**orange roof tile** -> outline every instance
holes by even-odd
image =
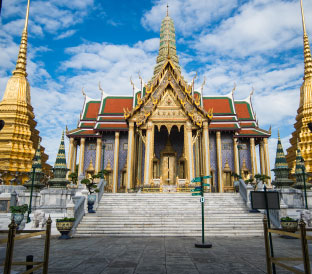
[[[207,111],[212,108],[213,108],[213,113],[216,114],[234,114],[234,111],[232,107],[231,100],[230,98],[211,97],[204,97],[203,102],[204,109]]]
[[[122,114],[124,113],[123,108],[127,109],[127,107],[130,111],[132,108],[133,98],[131,97],[113,97],[109,96],[109,97],[104,98],[101,113],[104,114],[102,113],[118,114]]]
[[[98,101],[91,101],[86,104],[86,105],[83,116],[83,120],[94,119],[96,119],[99,111],[100,106],[100,102]]]
[[[248,102],[235,102],[235,107],[238,118],[240,119],[249,120],[247,119],[253,120],[253,119],[250,106]]]

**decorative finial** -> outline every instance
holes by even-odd
[[[303,32],[304,54],[304,62],[305,66],[304,71],[304,75],[303,79],[306,80],[304,79],[312,78],[312,62],[311,53],[308,36],[307,36],[305,23],[304,16],[302,0],[300,0],[301,9],[302,19]]]
[[[278,128],[278,139],[280,139],[280,132]]]
[[[82,88],[82,94],[85,98],[86,97],[86,93],[84,92],[84,88]]]
[[[204,76],[204,80],[201,86],[201,94],[203,91],[204,86],[206,83],[206,76]]]
[[[234,93],[234,92],[236,89],[236,83],[234,81],[234,85],[232,91],[232,97]]]
[[[21,39],[21,41],[18,56],[16,64],[16,68],[13,72],[13,75],[22,75],[26,77],[27,75],[26,71],[27,53],[27,40],[28,36],[27,32],[28,22],[29,12],[30,0],[28,0],[26,14],[25,23]]]
[[[99,90],[103,93],[104,92],[101,86],[101,82],[99,81],[98,87],[99,85]]]
[[[169,16],[169,11],[168,13],[169,7],[168,2],[167,4],[167,16]]]
[[[252,89],[250,93],[250,97],[253,95],[254,91],[254,87],[252,87]]]
[[[169,48],[170,50],[169,43],[169,39],[167,44],[168,46],[167,50],[168,48],[167,53],[167,58],[170,59],[170,52]]]
[[[268,130],[271,135],[272,126],[270,124],[270,126],[269,130]]]
[[[65,129],[67,129],[65,131],[67,135],[69,132],[67,124]]]

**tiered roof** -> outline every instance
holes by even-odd
[[[255,117],[251,102],[251,94],[246,100],[234,100],[233,94],[234,90],[227,95],[207,96],[202,96],[202,87],[200,92],[193,89],[194,79],[190,85],[186,82],[181,74],[176,51],[175,33],[173,21],[168,15],[162,20],[159,54],[157,58],[153,77],[141,90],[136,88],[132,82],[133,88],[133,96],[115,96],[107,95],[102,90],[102,98],[98,101],[85,96],[85,101],[78,125],[77,129],[68,132],[67,136],[77,137],[82,136],[100,136],[98,133],[102,131],[128,131],[128,119],[135,116],[135,120],[138,127],[143,126],[157,107],[163,96],[167,87],[171,88],[177,101],[180,103],[181,107],[194,125],[201,127],[204,121],[209,121],[209,125],[210,131],[233,131],[237,137],[270,137],[270,132],[260,129]]]

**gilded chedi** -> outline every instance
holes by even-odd
[[[34,117],[33,109],[31,105],[30,88],[27,78],[26,68],[27,52],[27,32],[29,12],[29,7],[30,1],[28,0],[25,24],[23,31],[16,64],[16,68],[13,72],[11,77],[8,81],[4,94],[3,99],[0,103],[0,117],[5,121],[5,125],[0,134],[0,171],[2,179],[7,183],[14,177],[19,177],[18,181],[25,182],[28,177],[28,173],[31,169],[33,158],[35,154],[35,149],[38,145],[39,137],[39,131],[35,129],[36,123]],[[43,153],[42,157],[44,164],[44,170],[50,166],[45,163],[49,157]],[[43,147],[40,151],[44,152]]]
[[[302,0],[301,1],[301,9],[302,17],[303,33],[304,55],[304,72],[303,83],[300,89],[300,100],[299,107],[297,111],[296,121],[294,125],[295,129],[290,140],[291,147],[287,149],[287,155],[286,157],[289,168],[291,168],[291,173],[295,173],[296,161],[296,153],[297,149],[300,149],[303,158],[305,162],[305,166],[308,173],[312,171],[312,134],[308,128],[307,124],[312,120],[311,116],[312,110],[312,65],[311,52],[308,38],[305,25],[304,15],[303,11]]]

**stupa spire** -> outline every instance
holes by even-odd
[[[305,66],[304,71],[304,80],[311,78],[312,78],[312,62],[311,53],[308,36],[306,32],[305,20],[304,15],[302,0],[300,0],[301,10],[302,19],[303,33],[304,54],[304,62]]]
[[[67,169],[66,162],[65,150],[64,141],[64,132],[63,130],[61,140],[58,152],[55,163],[54,168],[55,169]]]
[[[28,0],[26,14],[25,23],[21,39],[18,56],[16,64],[16,68],[13,72],[13,75],[17,74],[21,74],[22,75],[27,76],[26,70],[27,54],[27,43],[28,35],[27,31],[28,25],[29,12],[30,0]]]
[[[156,65],[154,69],[154,76],[158,74],[166,60],[169,59],[171,60],[175,67],[180,73],[181,70],[179,64],[179,60],[176,51],[176,47],[175,30],[174,23],[172,19],[169,15],[168,9],[169,7],[167,4],[167,12],[166,17],[162,20],[160,32],[160,41],[159,52],[158,56],[156,60]]]

